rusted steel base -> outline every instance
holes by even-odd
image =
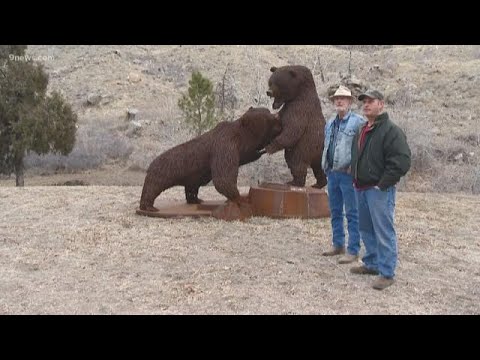
[[[327,194],[324,189],[318,189],[310,187],[295,187],[283,184],[269,183],[263,183],[250,189],[249,196],[250,202],[254,216],[265,216],[275,218],[321,218],[330,216]]]
[[[242,203],[239,205],[230,201],[229,201],[218,207],[212,211],[212,216],[218,219],[225,220],[225,221],[242,220],[242,221],[254,215],[253,214],[250,204],[246,203]]]
[[[212,212],[217,208],[225,204],[225,201],[205,201],[201,204],[193,204],[181,203],[169,202],[157,203],[156,207],[159,211],[155,212],[151,211],[146,211],[138,209],[136,211],[137,214],[151,217],[170,218],[195,217],[207,217],[212,216]]]
[[[204,217],[213,217],[227,221],[240,220],[245,220],[253,215],[250,205],[246,202],[241,204],[240,206],[230,201],[205,201],[200,204],[193,204],[169,202],[157,203],[156,207],[159,211],[146,211],[138,209],[135,212],[140,215],[152,217],[169,218],[176,218],[191,217],[195,218]],[[247,202],[247,195],[244,196]]]
[[[136,213],[140,215],[163,218],[202,217],[213,217],[227,221],[238,220],[244,220],[252,216],[262,216],[276,218],[315,218],[330,217],[327,195],[323,189],[321,190],[309,187],[295,187],[287,185],[272,183],[263,183],[257,186],[251,187],[248,196],[243,196],[245,201],[242,204],[238,205],[229,201],[205,201],[201,204],[193,204],[169,202],[157,203],[155,207],[159,210],[155,212],[137,209]]]

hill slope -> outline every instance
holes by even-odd
[[[80,117],[77,146],[69,158],[30,156],[27,166],[38,168],[29,175],[65,170],[76,171],[98,166],[145,170],[152,159],[161,152],[192,137],[182,120],[177,104],[180,94],[186,90],[192,70],[198,69],[216,84],[225,77],[236,101],[232,116],[237,117],[252,105],[271,106],[265,94],[270,67],[288,64],[304,64],[312,69],[326,118],[334,112],[326,94],[329,88],[340,83],[350,71],[354,82],[382,90],[388,98],[387,110],[406,132],[414,154],[414,165],[407,185],[407,190],[428,191],[453,191],[480,192],[480,125],[477,117],[480,112],[480,46],[393,46],[383,47],[355,46],[352,50],[345,46],[199,46],[143,46],[139,45],[79,46],[34,46],[28,47],[28,53],[42,61],[50,75],[50,88],[61,91],[74,106]],[[241,171],[240,182],[244,184],[261,180],[284,181],[290,178],[281,154],[270,157],[264,157],[254,164],[248,165]],[[137,124],[126,121],[126,111],[133,108],[138,109]],[[87,105],[88,99],[96,99],[97,105]],[[360,112],[356,103],[354,109]]]

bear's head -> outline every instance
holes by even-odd
[[[284,104],[294,100],[302,93],[309,90],[311,87],[315,88],[313,77],[311,72],[307,67],[298,65],[291,65],[293,66],[273,67],[270,70],[272,73],[268,81],[269,90],[267,91],[267,95],[274,98],[273,109],[279,109]]]
[[[281,133],[282,129],[282,125],[278,113],[271,113],[269,109],[262,107],[250,107],[248,111],[243,114],[239,120],[240,122],[240,126],[248,131],[254,138],[258,140],[259,148],[260,149],[267,145]]]

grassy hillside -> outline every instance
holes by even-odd
[[[480,127],[477,115],[480,110],[480,46],[474,46],[338,46],[199,46],[132,46],[44,46],[36,45],[28,47],[28,53],[43,62],[50,76],[50,88],[61,91],[74,106],[80,117],[77,144],[70,157],[32,155],[28,158],[29,176],[59,172],[77,172],[89,169],[129,169],[142,172],[154,157],[163,151],[192,137],[182,120],[177,104],[180,94],[186,90],[192,70],[197,69],[217,84],[224,76],[237,103],[231,116],[237,117],[252,105],[271,106],[265,94],[270,67],[288,64],[304,64],[313,70],[325,117],[332,116],[333,108],[326,93],[331,86],[338,85],[349,73],[354,82],[368,88],[379,88],[387,97],[387,109],[394,120],[406,131],[414,156],[413,169],[401,185],[402,189],[413,191],[461,191],[480,194]],[[281,153],[242,168],[239,181],[243,184],[264,180],[273,181],[285,181],[290,178]],[[137,108],[136,125],[126,120],[126,111]],[[113,176],[111,184],[117,184]]]

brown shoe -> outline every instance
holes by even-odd
[[[376,270],[370,269],[366,267],[363,265],[359,266],[350,268],[350,272],[353,274],[366,275],[378,275],[378,271]]]
[[[358,255],[346,254],[345,255],[339,258],[338,261],[339,264],[346,264],[354,262],[358,260]]]
[[[381,276],[379,276],[374,282],[372,286],[374,289],[378,290],[382,290],[390,286],[394,283],[394,279],[392,278],[388,278]]]
[[[330,256],[341,255],[345,253],[345,248],[343,247],[339,248],[335,247],[332,247],[332,249],[328,251],[322,253],[323,256]]]

